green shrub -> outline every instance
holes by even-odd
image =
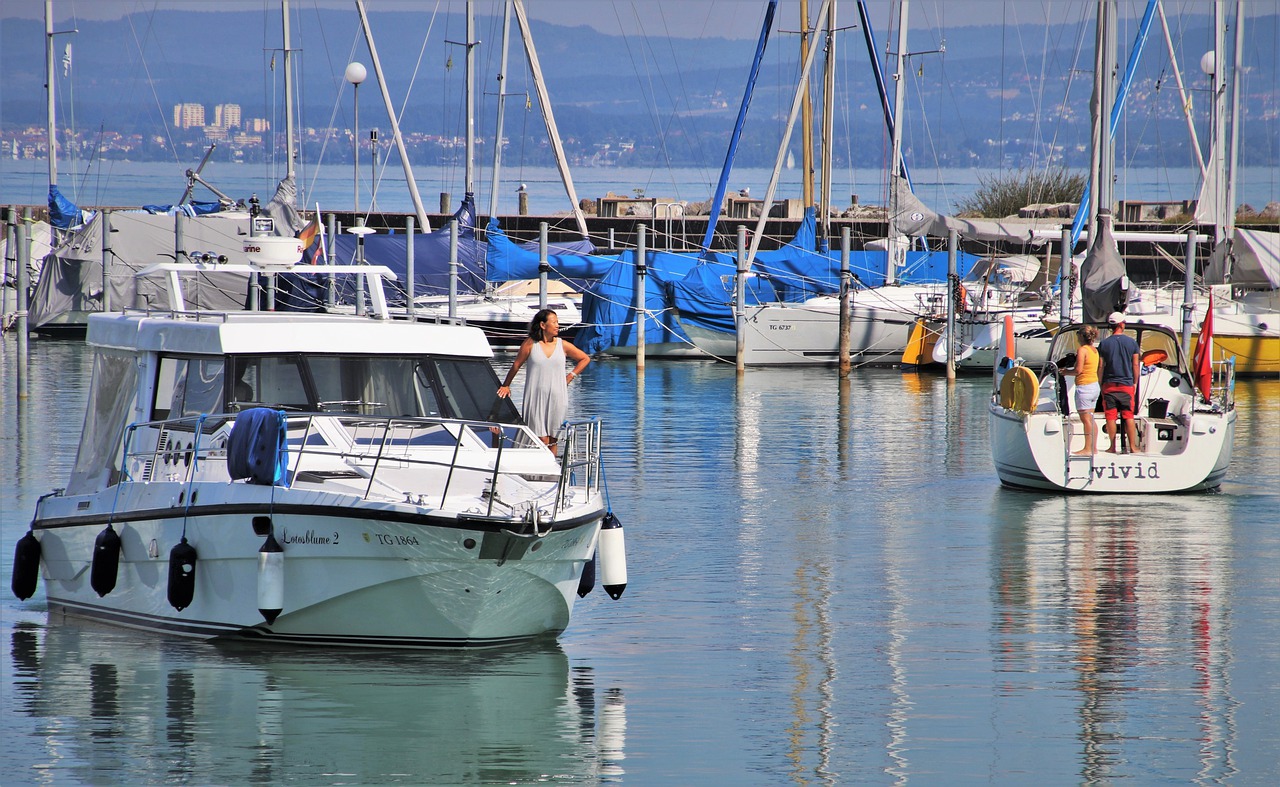
[[[1082,197],[1087,178],[1082,174],[1069,174],[1063,167],[1043,171],[1024,171],[1005,175],[979,176],[979,186],[973,194],[959,201],[957,208],[961,215],[996,218],[1016,215],[1021,208],[1033,204],[1078,203]]]

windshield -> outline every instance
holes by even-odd
[[[510,399],[497,399],[498,379],[491,366],[484,359],[456,359],[421,356],[397,357],[356,355],[265,355],[231,357],[228,400],[234,410],[261,405],[299,411],[337,412],[390,417],[438,417],[518,423],[520,419]]]

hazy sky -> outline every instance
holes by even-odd
[[[563,24],[584,24],[609,34],[642,30],[648,34],[695,38],[700,37],[753,38],[758,35],[766,0],[525,0],[530,18]],[[1078,15],[1093,5],[1092,0],[1051,0],[1045,4],[1021,0],[918,0],[911,4],[911,25],[945,29],[977,24],[1029,23]],[[171,9],[257,11],[276,5],[278,0],[53,0],[56,26],[62,29],[75,19],[116,19],[128,13],[147,13],[156,9]],[[381,11],[462,12],[464,0],[366,0],[366,7],[371,14]],[[0,0],[0,17],[43,18],[44,4],[38,0]],[[774,29],[794,30],[798,25],[800,0],[781,0]],[[869,5],[876,30],[887,30],[887,17],[897,5],[886,0],[873,0]],[[352,10],[355,4],[349,0],[292,0],[292,7],[303,10],[319,7]],[[477,15],[498,14],[502,5],[499,0],[475,0]],[[856,4],[847,0],[838,7],[842,25],[856,20]],[[1130,13],[1142,3],[1121,0],[1122,13]],[[816,14],[822,0],[809,0],[810,14]]]

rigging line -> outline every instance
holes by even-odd
[[[133,40],[139,54],[140,60],[147,78],[147,83],[151,89],[152,95],[163,126],[167,142],[175,163],[179,163],[176,147],[166,115],[162,110],[160,100],[156,88],[156,80],[152,77],[143,48],[133,21],[133,15],[131,14],[126,17]],[[155,12],[154,7],[148,18],[148,32]]]
[[[1000,45],[1001,49],[1000,58],[1000,87],[999,116],[998,159],[996,163],[996,171],[1002,176],[1004,167],[1005,114],[1006,78],[1007,71],[1006,62],[1006,47],[1008,24],[1008,4],[1002,4],[1002,17]]]
[[[658,142],[658,148],[667,167],[670,168],[670,157],[666,147],[665,131],[658,122],[655,93],[652,87],[652,77],[649,78],[649,89],[645,90],[645,80],[640,78],[642,76],[637,60],[636,53],[633,49],[628,36],[623,35],[623,40],[634,71],[640,83],[639,87],[649,113],[649,119]],[[627,30],[615,4],[614,9],[620,30]],[[649,180],[644,184],[646,191],[652,184],[652,177],[653,169],[650,168]],[[638,15],[632,6],[634,21],[639,22]]]

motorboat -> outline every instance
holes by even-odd
[[[1085,440],[1082,423],[1074,409],[1074,377],[1060,373],[1073,365],[1078,343],[1075,324],[1064,327],[1055,337],[1049,351],[1052,360],[1045,364],[1039,376],[1028,366],[1015,360],[1001,363],[994,374],[995,385],[989,408],[991,453],[1000,481],[1007,486],[1038,490],[1098,493],[1162,493],[1210,490],[1218,487],[1228,472],[1237,414],[1233,402],[1234,376],[1231,360],[1209,364],[1206,357],[1204,379],[1199,381],[1182,353],[1177,335],[1162,326],[1128,323],[1124,331],[1138,342],[1143,365],[1133,408],[1139,444],[1117,454],[1102,449],[1107,442],[1100,415],[1096,420],[1099,431],[1096,454],[1080,456]]]
[[[87,334],[94,370],[80,446],[68,484],[40,498],[30,530],[15,549],[14,592],[30,597],[40,571],[51,616],[83,618],[129,628],[201,639],[252,639],[304,645],[392,648],[500,646],[556,635],[570,623],[575,597],[591,588],[580,581],[605,528],[617,522],[607,510],[600,460],[600,421],[593,419],[566,421],[557,456],[523,425],[511,399],[498,399],[492,347],[477,327],[386,319],[384,306],[374,316],[194,311],[91,314]]]

